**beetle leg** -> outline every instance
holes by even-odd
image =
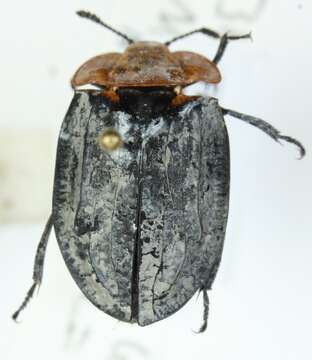
[[[229,40],[235,40],[251,38],[251,33],[246,34],[239,36],[229,36],[227,33],[222,36],[218,33],[210,29],[206,28],[200,28],[181,35],[174,38],[169,41],[165,42],[165,45],[168,46],[172,43],[176,41],[197,33],[201,33],[208,36],[212,37],[216,39],[221,39],[220,42],[217,52],[213,60],[213,61],[216,65],[221,59],[223,55],[228,44]]]
[[[35,259],[33,274],[33,283],[28,291],[24,300],[18,310],[12,315],[12,319],[16,321],[21,311],[26,307],[33,295],[36,288],[40,286],[42,279],[43,273],[44,261],[47,245],[50,233],[52,228],[53,222],[52,215],[50,215],[44,230],[37,248]]]
[[[222,109],[224,115],[229,115],[233,117],[235,117],[244,121],[258,128],[264,132],[276,141],[279,142],[282,140],[291,143],[295,145],[299,148],[300,154],[300,159],[304,157],[306,153],[304,146],[297,140],[289,136],[281,135],[281,133],[271,125],[263,120],[255,117],[237,112],[232,110],[226,109]]]
[[[221,38],[217,52],[213,60],[213,61],[217,65],[223,56],[229,42],[229,40],[249,39],[251,39],[251,33],[239,36],[229,36],[226,32]]]
[[[207,289],[203,288],[205,289],[201,289],[201,290],[203,294],[203,303],[204,307],[203,316],[203,322],[200,328],[196,333],[200,333],[204,332],[207,328],[209,311],[209,299]]]

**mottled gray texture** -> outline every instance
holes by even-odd
[[[53,212],[48,221],[37,250],[34,268],[33,283],[22,304],[12,317],[16,320],[21,310],[25,308],[42,279],[44,260],[49,235],[53,224],[65,262],[73,277],[86,296],[101,310],[120,320],[147,325],[167,317],[183,306],[197,290],[202,290],[204,306],[202,331],[206,330],[209,306],[208,292],[215,278],[221,258],[228,212],[229,188],[229,143],[223,115],[232,115],[258,128],[277,141],[282,140],[298,146],[302,158],[305,154],[305,149],[299,141],[289,136],[282,135],[279,131],[261,119],[219,107],[217,100],[213,98],[199,98],[155,118],[136,117],[123,111],[118,111],[98,92],[78,91],[75,95],[60,132],[57,155],[53,202]],[[119,132],[124,142],[124,146],[108,154],[99,143],[99,137],[105,130],[113,128]]]
[[[200,98],[162,116],[146,121],[120,111],[112,111],[110,105],[96,92],[81,91],[76,93],[62,126],[59,139],[56,167],[53,206],[53,218],[58,242],[69,270],[84,294],[100,309],[122,321],[136,321],[141,325],[147,325],[167,317],[183,306],[198,289],[210,289],[216,274],[221,258],[228,212],[229,188],[229,153],[228,138],[221,110],[215,98]],[[106,128],[115,128],[121,135],[125,145],[109,154],[99,146],[98,138]]]

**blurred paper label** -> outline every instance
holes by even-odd
[[[0,140],[1,144],[0,161],[0,223],[12,223],[41,222],[45,220],[51,210],[53,177],[57,135],[49,129],[1,129]]]

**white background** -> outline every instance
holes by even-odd
[[[311,95],[312,33],[311,29],[312,1],[277,0],[273,1],[242,0],[204,1],[195,0],[121,1],[22,1],[12,0],[1,5],[0,24],[1,65],[0,148],[0,272],[1,276],[0,325],[0,360],[25,359],[64,359],[129,360],[154,359],[273,360],[311,359],[312,248],[311,227],[311,144],[312,122]],[[218,89],[206,88],[201,90],[218,97],[223,106],[264,118],[286,134],[300,139],[308,149],[306,158],[298,162],[296,149],[290,145],[280,146],[258,130],[235,119],[227,118],[231,144],[232,184],[230,213],[224,255],[219,273],[210,296],[211,304],[208,331],[198,336],[191,331],[199,328],[202,314],[202,301],[195,298],[174,316],[146,328],[121,323],[100,312],[83,298],[64,265],[53,234],[48,247],[44,280],[39,292],[22,316],[22,323],[16,325],[10,318],[30,285],[34,254],[45,220],[49,213],[57,132],[72,96],[68,81],[76,68],[90,56],[109,51],[122,51],[125,44],[113,34],[92,23],[77,17],[74,12],[81,8],[93,11],[115,27],[138,39],[165,41],[176,35],[200,26],[208,26],[222,32],[230,30],[236,33],[253,31],[254,42],[244,41],[231,43],[220,66],[224,79]],[[172,45],[172,49],[192,50],[212,58],[217,45],[215,41],[200,34]]]

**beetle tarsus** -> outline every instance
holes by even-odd
[[[26,295],[24,300],[21,305],[16,312],[12,315],[12,319],[16,322],[21,311],[24,310],[27,305],[33,296],[36,288],[41,284],[43,273],[44,261],[46,250],[47,245],[50,233],[52,228],[53,222],[52,215],[50,215],[44,230],[37,248],[33,273],[33,283]]]
[[[280,135],[278,139],[278,140],[282,140],[293,144],[295,145],[299,148],[300,154],[299,160],[300,159],[301,159],[306,155],[306,151],[303,145],[297,140],[289,136],[286,136]]]
[[[209,307],[209,299],[207,289],[202,289],[203,297],[203,304],[204,308],[203,315],[203,322],[200,328],[196,333],[204,333],[207,328],[208,323]]]
[[[38,284],[34,282],[33,284],[28,291],[24,300],[21,305],[16,312],[12,315],[12,319],[17,322],[17,320],[21,311],[23,311],[33,296],[33,295]]]
[[[229,115],[244,121],[258,128],[264,132],[277,142],[284,141],[291,143],[295,145],[299,148],[300,156],[300,160],[304,157],[306,153],[304,146],[297,140],[289,136],[282,135],[279,130],[278,130],[268,123],[261,119],[248,115],[237,112],[232,110],[226,109],[222,109],[224,115]]]

